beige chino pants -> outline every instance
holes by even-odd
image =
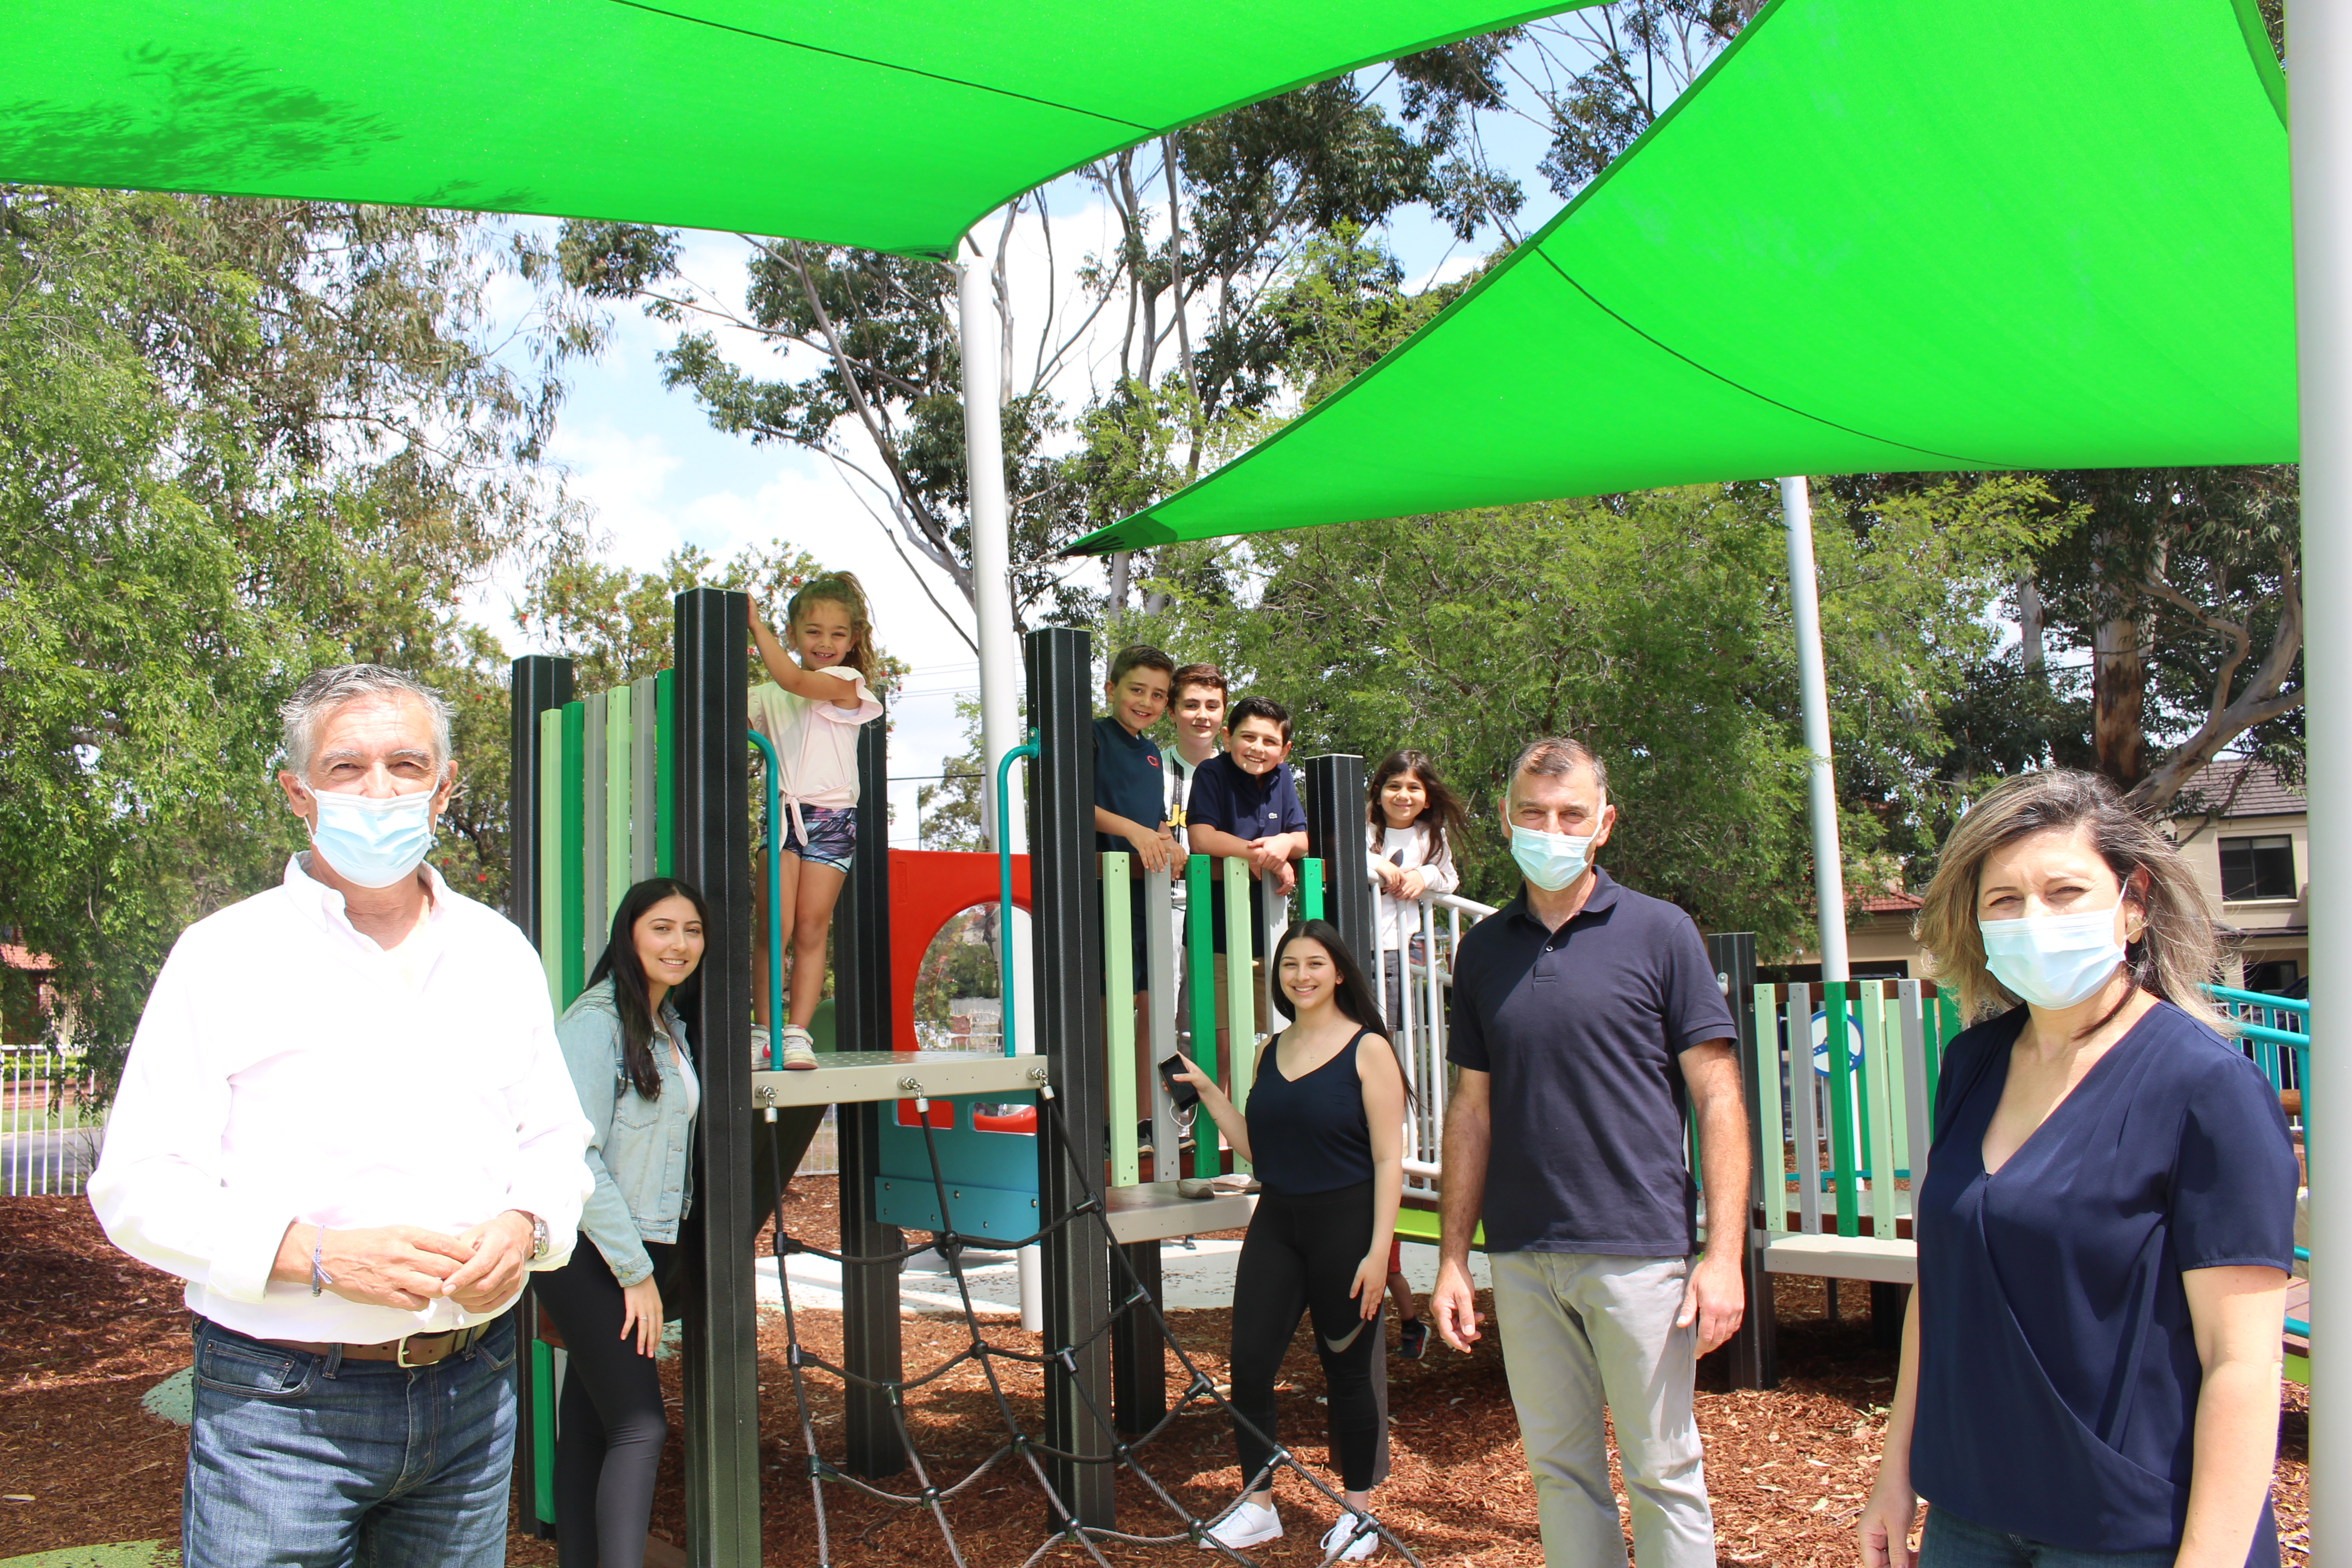
[[[1717,1560],[1693,1405],[1696,1327],[1675,1327],[1689,1271],[1687,1258],[1643,1258],[1585,1254],[1513,1252],[1490,1255],[1496,1322],[1528,1469],[1535,1483],[1546,1568],[1622,1568],[1628,1560],[1607,1461],[1603,1405],[1612,1416],[1631,1513],[1637,1568],[1713,1568]]]

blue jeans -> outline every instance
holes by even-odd
[[[512,1374],[517,1333],[510,1312],[470,1350],[426,1368],[404,1369],[390,1362],[355,1362],[270,1345],[199,1318],[195,1327],[194,1394],[183,1521],[184,1568],[499,1568],[505,1560],[516,1406]]]
[[[1976,1524],[1945,1510],[1930,1507],[1917,1560],[1918,1568],[2171,1568],[2177,1554],[2174,1551],[2104,1552],[2045,1544]]]

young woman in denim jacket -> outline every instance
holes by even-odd
[[[670,1257],[691,1202],[690,1148],[700,1091],[676,995],[696,974],[706,946],[707,907],[696,889],[673,878],[640,881],[625,894],[615,914],[609,942],[585,989],[558,1022],[558,1037],[583,1111],[593,1129],[585,1157],[594,1181],[579,1226],[584,1240],[565,1268],[536,1276],[536,1293],[563,1338],[570,1360],[561,1404],[555,1480],[559,1560],[563,1568],[642,1568],[656,1470],[668,1432],[654,1357],[665,1317],[656,1279]]]

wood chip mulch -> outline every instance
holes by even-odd
[[[0,1501],[0,1558],[71,1545],[176,1537],[185,1432],[144,1412],[139,1397],[190,1359],[178,1283],[113,1251],[79,1199],[16,1198],[0,1204],[0,1298],[10,1304],[0,1345],[0,1492],[33,1501]],[[1895,1361],[1873,1337],[1865,1287],[1845,1286],[1832,1322],[1822,1280],[1784,1277],[1777,1281],[1781,1387],[1769,1392],[1729,1390],[1719,1355],[1701,1364],[1698,1405],[1722,1563],[1843,1566],[1855,1561],[1850,1532],[1874,1468]],[[1429,1564],[1538,1565],[1534,1501],[1493,1335],[1465,1357],[1435,1343],[1421,1363],[1391,1359],[1393,1477],[1376,1497],[1383,1519]],[[777,1564],[816,1562],[814,1521],[779,1313],[760,1322],[764,1556]],[[980,1368],[968,1361],[908,1397],[909,1430],[938,1487],[960,1481],[1003,1439],[1004,1423]],[[1016,1568],[1045,1540],[1044,1495],[1018,1460],[1004,1458],[945,1506],[967,1565]],[[824,1495],[831,1560],[844,1568],[952,1564],[927,1511],[876,1500],[836,1482]],[[1197,1402],[1141,1453],[1143,1466],[1195,1514],[1221,1508],[1239,1483],[1228,1428],[1213,1407]],[[2306,1511],[2307,1393],[2289,1384],[2283,1404],[2276,1504],[2290,1568],[2302,1568]],[[1286,1361],[1278,1415],[1300,1459],[1327,1475],[1319,1370],[1303,1335]],[[1286,1475],[1276,1488],[1289,1534],[1254,1555],[1271,1565],[1312,1565],[1329,1507],[1302,1481]],[[905,1361],[910,1375],[937,1365],[970,1344],[960,1319],[904,1319]],[[1213,1381],[1225,1377],[1226,1312],[1179,1312],[1171,1323],[1179,1342]],[[803,1182],[786,1205],[787,1229],[825,1246],[835,1237],[831,1182]],[[1174,1521],[1135,1477],[1122,1474],[1117,1486],[1121,1523],[1144,1534],[1172,1531]],[[996,1362],[1014,1418],[1034,1434],[1041,1425],[1042,1379],[1033,1366]],[[805,1378],[820,1450],[841,1457],[839,1382],[814,1372]],[[666,1451],[655,1533],[682,1541],[682,1439]],[[841,1354],[838,1314],[805,1310],[797,1316],[803,1344],[831,1361]],[[1202,1563],[1194,1546],[1108,1544],[1115,1563]],[[553,1564],[552,1544],[516,1532],[509,1562]],[[988,1324],[991,1344],[1034,1352],[1043,1347],[1014,1325]],[[674,1432],[682,1432],[677,1361],[664,1364]],[[1061,1543],[1044,1561],[1079,1564],[1085,1553]],[[1170,1397],[1181,1394],[1182,1373],[1170,1357]],[[911,1490],[906,1473],[882,1484]]]

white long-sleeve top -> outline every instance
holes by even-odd
[[[543,968],[523,934],[499,913],[457,894],[427,867],[432,908],[415,933],[388,952],[350,924],[341,894],[307,876],[300,855],[289,861],[281,885],[207,917],[183,932],[157,977],[137,1031],[87,1195],[112,1242],[131,1256],[185,1279],[189,1310],[257,1338],[373,1343],[482,1321],[445,1298],[419,1311],[361,1303],[268,1278],[289,1220],[340,1229],[407,1223],[455,1235],[509,1208],[534,1214],[548,1225],[550,1269],[568,1259],[591,1180],[583,1157],[590,1131],[557,1044]]]
[[[1378,945],[1384,950],[1401,949],[1408,936],[1420,929],[1420,905],[1430,897],[1454,891],[1460,882],[1448,848],[1441,842],[1434,862],[1427,861],[1428,836],[1418,823],[1402,829],[1383,826],[1374,835],[1368,828],[1369,851],[1372,859],[1387,861],[1403,870],[1421,870],[1426,883],[1423,900],[1402,900],[1375,887],[1374,893]]]

